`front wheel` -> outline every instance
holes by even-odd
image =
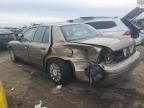
[[[12,48],[10,48],[9,52],[11,61],[16,62],[18,61],[18,59],[15,55],[15,54]]]
[[[56,85],[63,84],[67,84],[72,78],[72,69],[70,65],[66,61],[58,59],[54,59],[56,60],[50,60],[47,65],[47,69],[49,73],[50,78]]]

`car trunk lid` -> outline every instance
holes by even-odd
[[[85,44],[98,45],[108,47],[112,49],[114,51],[122,49],[131,45],[132,43],[133,45],[133,40],[130,38],[122,37],[108,36],[101,36],[92,38],[88,39],[84,39],[82,40],[72,41],[75,42]]]

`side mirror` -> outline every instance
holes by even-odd
[[[15,39],[19,41],[21,41],[23,36],[23,34],[15,34]]]

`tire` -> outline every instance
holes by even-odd
[[[11,61],[16,62],[18,61],[18,59],[15,55],[13,48],[10,48],[9,51]]]
[[[64,85],[68,83],[69,83],[72,78],[73,74],[72,76],[72,69],[70,65],[70,64],[63,60],[59,59],[53,59],[55,60],[50,60],[47,64],[47,70],[49,74],[50,79],[57,85],[61,85],[60,84]]]

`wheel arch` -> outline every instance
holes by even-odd
[[[45,64],[44,65],[46,70],[47,68],[48,61],[49,62],[52,60],[60,60],[64,61],[69,64],[71,69],[72,69],[72,73],[74,74],[75,70],[74,63],[73,65],[72,61],[68,60],[63,59],[65,58],[57,57],[49,57],[51,58],[47,58],[45,61]]]
[[[8,49],[9,51],[12,47],[10,44],[8,47]]]

